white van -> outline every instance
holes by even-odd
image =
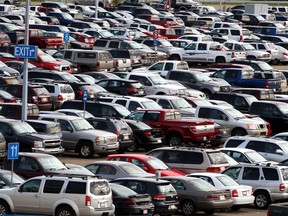
[[[238,41],[241,41],[245,39],[252,39],[252,35],[250,31],[248,29],[242,28],[244,29],[234,28],[217,28],[213,30],[212,29],[211,33],[215,33],[220,34],[224,36],[228,36],[229,38],[230,39]]]

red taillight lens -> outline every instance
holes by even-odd
[[[146,131],[145,133],[144,131],[144,136],[148,136],[146,137],[152,136],[151,132],[150,131]]]
[[[268,88],[269,87],[269,83],[267,82],[265,82],[264,85],[265,88]]]
[[[285,55],[283,56],[288,56],[288,53],[286,52],[281,54]]]
[[[240,41],[243,40],[243,36],[241,34],[240,37]]]
[[[97,62],[96,65],[96,70],[98,70],[100,66],[100,62]]]
[[[11,99],[10,98],[9,103],[15,103],[17,101],[15,99]],[[2,100],[0,100],[1,102],[5,102]]]
[[[85,196],[85,206],[91,206],[91,197],[87,196]]]
[[[61,101],[63,100],[63,96],[62,95],[58,95],[57,98],[60,102]]]
[[[160,201],[163,200],[161,201],[166,200],[166,196],[162,194],[158,194],[154,196],[153,199],[154,200]]]
[[[214,134],[220,134],[220,132],[221,134],[220,129],[215,129],[214,132]]]
[[[235,56],[235,52],[233,50],[232,54],[232,58],[236,57]]]
[[[80,96],[83,96],[83,92],[79,90],[75,92],[77,93],[76,94]]]
[[[136,88],[127,88],[126,90],[129,92],[133,93],[137,93],[138,92]]]
[[[116,63],[116,67],[119,67],[119,61],[117,59]]]
[[[127,200],[123,203],[126,205],[134,205],[135,204],[134,200],[130,199]]]
[[[235,188],[232,192],[232,197],[238,197],[238,195],[239,195],[237,190]]]
[[[208,195],[207,198],[210,199],[219,199],[219,196],[212,194],[214,195]]]
[[[280,183],[279,190],[281,191],[285,191],[286,189],[286,187],[284,183],[282,183],[281,185]]]
[[[222,172],[221,167],[208,167],[206,170],[206,172],[221,172],[221,170]]]

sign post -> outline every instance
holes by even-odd
[[[157,47],[158,43],[157,38],[158,40],[158,30],[154,30],[153,33],[153,40],[154,38],[153,42],[154,50],[157,51]]]
[[[37,46],[29,46],[29,38],[27,31],[29,32],[29,24],[27,28],[27,25],[26,25],[25,30],[25,45],[16,45],[14,48],[14,54],[15,58],[23,58],[24,60],[23,80],[22,99],[22,107],[21,120],[23,121],[27,120],[27,106],[28,86],[28,59],[31,58],[37,58],[38,48]],[[30,0],[26,1],[26,8],[30,8],[29,7],[29,2],[27,7],[27,2]],[[28,13],[28,19],[26,15],[26,20],[29,20],[29,11]],[[30,22],[26,22],[26,24],[29,23]],[[30,10],[25,10],[28,11]]]
[[[87,90],[83,90],[83,95],[82,99],[83,103],[83,109],[84,113],[83,114],[83,118],[85,118],[86,107],[86,103],[88,99],[88,91]]]
[[[70,37],[70,33],[68,32],[64,32],[63,37],[64,43],[65,41],[65,45],[64,49],[68,49],[68,44]]]
[[[11,165],[11,180],[10,187],[13,187],[13,179],[14,163],[14,159],[18,159],[19,157],[19,143],[14,143],[10,142],[9,144],[8,142],[8,160],[12,160]]]

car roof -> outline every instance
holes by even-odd
[[[132,180],[141,181],[155,183],[160,183],[158,184],[165,183],[170,183],[169,181],[160,179],[152,178],[136,177],[138,178],[132,177],[128,177],[126,178],[117,178],[116,181],[119,180],[130,180],[134,181]]]
[[[177,96],[167,95],[146,95],[148,96],[144,96],[149,99],[149,98],[153,98],[158,99],[156,98],[162,99],[166,99],[170,100],[175,99],[181,99],[181,98]]]
[[[85,166],[96,164],[113,165],[119,166],[117,165],[122,165],[127,164],[131,165],[132,163],[123,161],[96,161],[91,163],[90,163]],[[132,165],[133,166],[135,164]]]
[[[221,148],[218,150],[222,151],[220,150],[230,150],[237,151],[242,153],[251,152],[256,152],[256,151],[252,149],[242,148],[237,148],[239,147],[235,148],[232,147],[228,148]]]
[[[215,177],[220,176],[227,176],[227,175],[219,173],[211,172],[194,172],[196,173],[191,173],[191,175],[198,175],[211,176]]]

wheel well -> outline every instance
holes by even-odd
[[[180,137],[182,138],[180,139],[183,139],[182,135],[178,132],[176,131],[175,131],[168,133],[167,138],[167,139],[171,138],[171,137],[176,135]]]
[[[92,145],[93,145],[92,141],[90,140],[79,140],[76,147],[76,152],[79,152],[81,144],[88,143]]]
[[[155,95],[165,95],[165,93],[163,92],[159,92]]]
[[[7,205],[9,209],[9,213],[11,213],[11,208],[7,201],[1,198],[0,201],[1,202],[5,203]]]
[[[239,127],[237,127],[235,128],[231,131],[231,134],[235,132],[237,130],[242,130],[246,132],[247,135],[247,133],[246,129]]]
[[[72,209],[75,214],[75,211],[72,206],[71,206],[68,204],[61,204],[57,206],[54,213],[55,216],[57,212],[60,208],[64,207],[68,207]]]
[[[225,59],[225,57],[223,56],[217,56],[216,59]]]
[[[247,58],[252,57],[252,58],[256,58],[256,57],[252,55],[248,55],[250,56],[247,56]]]
[[[257,194],[258,193],[263,192],[268,194],[270,199],[271,199],[271,197],[268,191],[264,189],[259,189],[255,190],[253,194]]]
[[[169,56],[169,59],[171,59],[171,57],[175,56],[179,57],[180,61],[181,59],[181,58],[179,54],[173,54]]]

